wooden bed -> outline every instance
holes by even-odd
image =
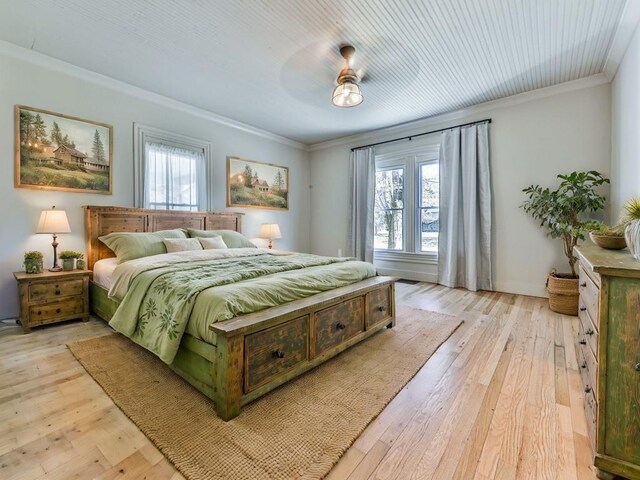
[[[227,421],[238,415],[242,406],[327,360],[385,327],[395,326],[394,277],[377,276],[354,284],[251,314],[209,325],[216,341],[210,344],[188,334],[183,336],[179,350],[170,367],[192,385],[214,401],[218,416]],[[190,228],[206,230],[226,229],[241,232],[241,214],[230,212],[189,212],[139,209],[118,207],[86,206],[85,210],[88,268],[92,269],[98,260],[115,256],[113,252],[97,238],[112,232],[148,232],[177,228]],[[92,312],[108,322],[119,304],[108,297],[106,289],[90,281],[90,304]]]

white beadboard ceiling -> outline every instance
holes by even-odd
[[[305,0],[1,0],[0,5],[0,39],[183,102],[310,145],[314,143],[422,118],[603,72],[625,6],[626,0]],[[350,109],[337,109],[329,101],[342,61],[337,48],[346,42],[357,47],[353,67],[362,73],[363,105]]]

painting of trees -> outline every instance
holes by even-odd
[[[101,139],[99,131],[96,129],[94,134],[94,138],[92,146],[92,153],[94,158],[102,162],[106,161],[105,160],[105,153],[104,146]]]
[[[104,124],[28,107],[16,106],[15,117],[17,124],[16,147],[16,187],[27,188],[69,190],[99,193],[111,193],[111,149],[112,127]]]
[[[249,188],[252,186],[253,176],[253,172],[249,164],[246,164],[244,168],[243,178],[244,182],[244,186]]]
[[[284,178],[280,169],[278,169],[274,178],[273,185],[273,189],[278,191],[283,190],[283,189],[285,182]]]
[[[58,146],[62,145],[63,136],[60,128],[57,122],[53,120],[53,122],[50,135],[51,142]]]
[[[288,209],[288,168],[232,157],[227,157],[228,167],[227,194],[227,207],[247,207],[281,209]]]

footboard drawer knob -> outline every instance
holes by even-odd
[[[277,350],[273,352],[273,356],[276,358],[280,359],[284,358],[285,355],[283,351],[281,350]]]
[[[340,322],[336,324],[336,328],[339,330],[344,330],[346,327],[346,325]]]
[[[386,310],[386,306],[382,305],[381,304],[378,308],[378,311],[383,312]]]

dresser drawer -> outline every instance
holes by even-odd
[[[597,356],[598,350],[598,346],[599,334],[597,329],[590,315],[586,309],[582,310],[579,310],[578,316],[582,329],[585,338],[594,355]]]
[[[392,286],[386,286],[368,293],[367,292],[365,301],[368,314],[366,316],[366,327],[367,329],[382,322],[390,319],[392,315],[391,306],[391,298]]]
[[[583,374],[586,372],[586,376],[585,387],[590,386],[597,391],[598,375],[598,365],[595,357],[589,345],[584,332],[582,328],[582,324],[579,324],[579,333],[577,338],[576,349],[577,358],[580,369]]]
[[[597,403],[595,399],[595,392],[592,390],[584,394],[584,407],[587,431],[593,453],[596,451],[596,443],[597,421]]]
[[[597,319],[599,314],[599,289],[584,268],[581,267],[579,273],[579,291],[580,295],[579,304],[579,310],[587,311],[592,319]]]
[[[312,328],[311,357],[315,357],[353,337],[359,333],[364,331],[364,306],[363,297],[356,297],[320,311],[315,314],[312,323]]]
[[[245,338],[245,359],[244,388],[245,392],[249,392],[262,385],[267,383],[274,378],[294,368],[308,359],[308,340],[309,316],[307,315],[250,335]]]
[[[29,286],[29,302],[50,301],[61,297],[82,295],[84,287],[84,280],[78,277],[77,279],[63,280],[52,282],[34,283]]]
[[[86,315],[85,306],[85,302],[83,297],[79,297],[51,303],[38,305],[34,305],[29,308],[29,321],[30,325],[35,326],[53,322],[63,318],[76,318]]]

